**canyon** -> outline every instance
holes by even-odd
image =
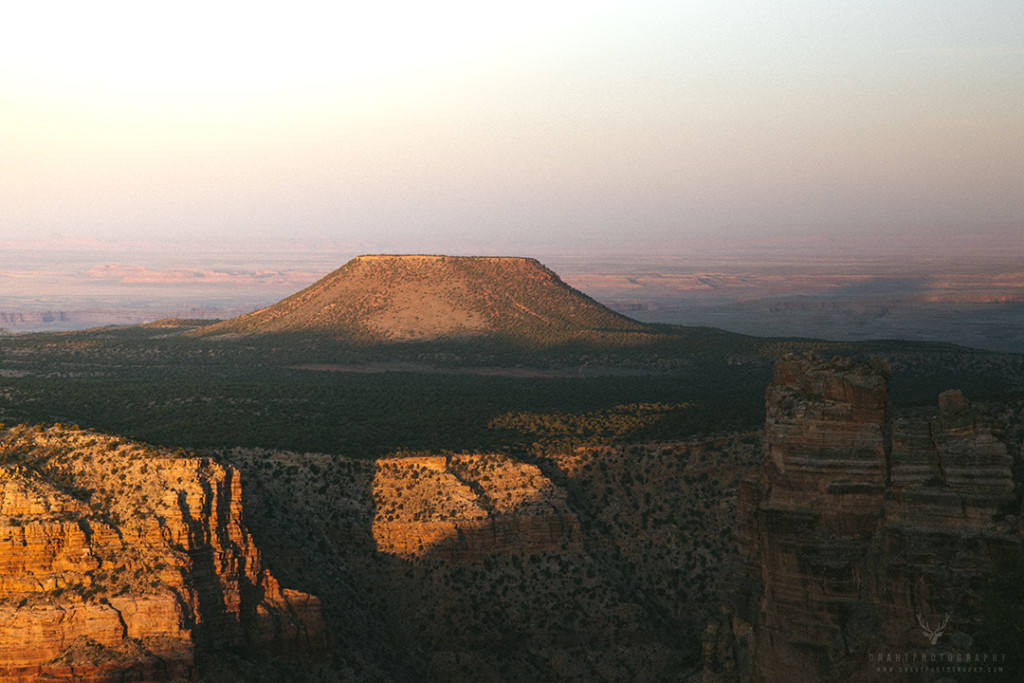
[[[1020,608],[998,575],[1021,546],[1019,461],[1023,411],[973,404],[958,390],[942,392],[938,407],[893,408],[887,364],[791,354],[778,361],[766,393],[764,429],[687,440],[576,446],[538,444],[526,454],[401,452],[375,459],[241,447],[197,452],[164,449],[68,425],[4,427],[0,441],[0,680],[353,680],[688,680],[692,681],[877,680],[888,656],[1007,656],[997,629]],[[1001,595],[1009,614],[993,613],[992,599]],[[931,668],[910,681],[935,679]]]
[[[598,304],[532,258],[363,256],[275,305],[220,323],[172,318],[137,327],[0,338],[0,419],[14,425],[0,427],[0,680],[391,681],[683,680],[687,681],[876,680],[913,652],[921,665],[908,680],[941,679],[936,662],[984,656],[1013,676],[1016,628],[1024,616],[1021,515],[1024,357],[939,344],[756,338],[713,329],[641,324]]]
[[[707,619],[717,612],[717,604],[704,598],[716,593],[736,553],[730,540],[736,487],[758,450],[756,435],[742,434],[709,441],[662,443],[645,447],[591,446],[537,453],[527,462],[498,453],[437,456],[411,453],[374,462],[338,456],[236,448],[217,453],[244,474],[247,520],[261,544],[267,564],[283,582],[321,597],[327,622],[343,647],[336,650],[333,668],[344,680],[645,680],[681,677],[699,662],[699,637]]]

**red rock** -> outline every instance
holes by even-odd
[[[315,653],[328,638],[316,597],[281,588],[263,566],[261,556],[243,522],[239,472],[202,458],[177,457],[108,437],[56,426],[47,430],[16,428],[0,434],[0,450],[7,453],[8,466],[0,471],[0,680],[66,679],[104,681],[139,675],[145,680],[182,680],[196,677],[195,648],[217,646],[243,651],[255,648],[261,653]]]

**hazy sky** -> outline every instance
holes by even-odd
[[[37,0],[6,4],[0,32],[0,240],[61,239],[215,241],[240,245],[352,245],[352,250],[517,253],[534,250],[677,244],[692,239],[904,239],[936,247],[966,232],[1024,243],[1024,1],[715,1],[317,2],[56,2]]]

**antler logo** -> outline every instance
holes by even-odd
[[[931,629],[920,613],[916,613],[917,619],[922,629],[923,634],[929,639],[930,644],[935,645],[940,637],[943,635],[943,632],[950,619],[950,614],[946,613],[942,621],[935,629]]]

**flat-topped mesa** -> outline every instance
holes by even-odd
[[[620,315],[565,284],[557,275],[532,258],[510,257],[463,257],[420,255],[374,255],[357,257],[307,288],[267,308],[195,331],[195,335],[315,334],[356,341],[418,341],[435,339],[496,336],[515,341],[554,343],[579,336],[647,332],[652,328]]]
[[[766,472],[770,486],[770,503],[782,506],[811,506],[841,525],[849,525],[857,516],[866,515],[869,526],[882,503],[887,475],[887,429],[889,418],[888,385],[890,370],[878,362],[867,364],[839,358],[827,361],[812,355],[788,356],[776,363],[774,381],[766,391],[766,433],[770,466]]]

